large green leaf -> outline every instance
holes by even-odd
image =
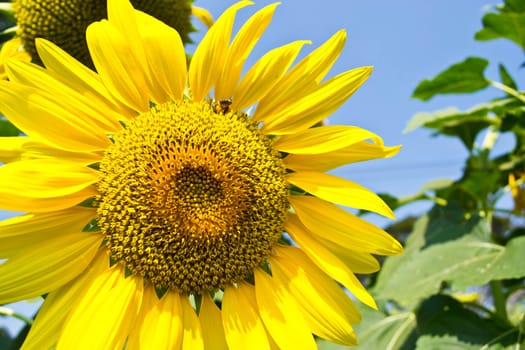
[[[359,344],[357,349],[362,350],[409,350],[414,349],[416,339],[415,335],[416,318],[414,313],[409,312],[388,316],[381,312],[373,310],[367,307],[359,306],[362,316],[362,322],[354,327]],[[334,350],[353,349],[353,348],[328,342],[321,339],[318,343],[319,350]]]
[[[484,27],[475,34],[475,39],[483,41],[503,38],[508,39],[516,43],[523,49],[525,49],[525,13],[507,12],[502,12],[500,13],[488,13],[484,15],[482,21]]]
[[[484,318],[467,308],[460,302],[448,296],[442,295],[436,295],[424,301],[419,308],[417,314],[417,328],[420,336],[417,342],[417,349],[433,349],[437,350],[454,349],[479,349],[483,347],[485,349],[503,349],[516,343],[518,332],[507,326],[502,326],[491,319]]]
[[[462,111],[454,107],[450,107],[432,112],[423,112],[415,114],[407,124],[403,132],[405,133],[410,132],[420,127],[424,127],[439,130],[448,127],[453,127],[462,123],[474,120],[492,119],[487,121],[487,124],[496,125],[499,121],[494,118],[490,118],[490,113],[501,114],[506,110],[518,107],[521,103],[513,98],[506,98],[492,101],[485,103],[479,104],[465,111]]]
[[[525,251],[525,236],[510,241],[507,247],[496,244],[490,242],[490,222],[485,218],[474,216],[468,219],[464,219],[461,210],[454,206],[443,208],[435,207],[430,213],[422,217],[416,224],[413,232],[408,240],[404,255],[387,258],[373,291],[378,298],[391,299],[404,304],[411,303],[434,294],[440,290],[443,282],[448,282],[454,288],[461,289],[474,285],[482,285],[494,279],[516,278],[525,276],[525,266],[519,258],[520,252]]]
[[[423,80],[416,88],[412,97],[424,100],[428,100],[438,94],[461,93],[471,93],[482,89],[488,86],[489,82],[484,76],[484,71],[488,65],[488,60],[477,57],[470,57],[461,62],[454,64],[430,80]]]
[[[0,117],[0,136],[17,136],[21,133],[20,132],[11,122],[7,120],[2,117]]]

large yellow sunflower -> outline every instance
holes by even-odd
[[[133,9],[127,0],[108,0],[108,19],[90,25],[87,31],[88,48],[98,73],[91,71],[49,41],[37,40],[37,49],[46,68],[17,60],[6,64],[10,81],[0,82],[0,109],[26,136],[0,139],[0,198],[0,208],[28,213],[0,223],[0,258],[8,259],[0,265],[0,304],[43,295],[47,295],[22,349],[123,349],[202,349],[315,349],[314,335],[342,344],[356,344],[351,324],[359,321],[359,313],[337,280],[362,302],[375,308],[374,301],[353,273],[371,273],[380,267],[372,254],[390,255],[401,252],[400,244],[383,231],[335,205],[366,209],[392,218],[392,212],[379,197],[355,183],[324,172],[344,164],[394,155],[399,147],[386,147],[377,135],[354,126],[314,126],[335,111],[369,76],[371,67],[356,68],[326,80],[325,76],[344,46],[345,34],[342,30],[293,66],[304,40],[273,49],[257,61],[241,78],[244,61],[270,22],[277,4],[270,5],[253,14],[230,42],[233,21],[239,9],[251,4],[243,0],[225,11],[199,45],[187,70],[183,44],[177,32],[149,15]]]

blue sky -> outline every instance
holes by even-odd
[[[500,1],[414,0],[382,1],[332,0],[314,1],[284,0],[278,9],[270,26],[250,58],[250,64],[270,49],[294,40],[309,39],[313,41],[312,47],[305,47],[305,54],[328,38],[339,29],[345,28],[348,33],[347,44],[330,75],[363,65],[373,65],[375,69],[371,77],[349,101],[330,118],[330,123],[354,125],[368,129],[382,136],[388,145],[403,144],[403,149],[396,157],[349,166],[338,170],[337,174],[358,182],[377,192],[387,192],[400,196],[416,192],[424,183],[437,178],[458,178],[467,153],[457,140],[443,137],[431,138],[428,130],[417,130],[408,134],[401,133],[408,121],[416,112],[433,110],[451,106],[465,108],[500,95],[499,91],[490,89],[475,95],[437,97],[427,103],[409,98],[418,81],[433,76],[451,64],[462,60],[470,55],[488,58],[491,62],[488,72],[489,77],[497,79],[497,62],[504,62],[515,77],[524,73],[518,68],[524,58],[516,45],[503,41],[477,42],[473,40],[474,33],[481,28],[481,15]],[[207,8],[216,17],[234,1],[209,0],[195,0],[195,5]],[[257,1],[256,5],[241,10],[239,17],[240,22],[271,1]],[[419,204],[397,213],[400,218],[409,213],[422,212],[427,206]],[[18,303],[16,309],[30,317],[35,304]],[[22,324],[17,321],[9,321],[9,328],[12,332]],[[193,39],[198,41],[202,34],[194,34]],[[5,319],[0,318],[0,327],[6,324]],[[508,146],[508,142],[503,142],[500,147]]]

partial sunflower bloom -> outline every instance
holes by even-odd
[[[395,155],[400,147],[386,147],[379,136],[354,126],[323,126],[311,128],[334,112],[369,76],[371,67],[353,69],[324,81],[324,77],[344,46],[345,32],[341,30],[295,65],[291,65],[306,41],[293,42],[264,54],[241,78],[244,61],[270,22],[277,4],[266,6],[251,17],[229,42],[237,11],[251,3],[243,1],[231,6],[213,25],[196,50],[188,70],[182,40],[174,29],[133,7],[127,0],[108,0],[108,19],[88,26],[87,43],[97,72],[91,71],[48,40],[37,40],[37,48],[45,67],[17,61],[8,63],[9,82],[0,82],[0,108],[26,136],[0,139],[0,160],[8,163],[0,168],[0,208],[28,213],[0,223],[0,258],[7,259],[0,267],[0,304],[47,294],[22,349],[121,349],[124,342],[127,349],[257,349],[262,348],[315,349],[314,335],[342,344],[357,344],[351,325],[361,320],[359,313],[337,280],[362,302],[374,308],[375,302],[353,273],[376,272],[380,266],[372,254],[389,255],[401,252],[401,245],[387,233],[337,206],[341,205],[372,211],[391,218],[394,214],[379,197],[357,184],[324,172],[344,164]],[[284,244],[283,234],[295,241],[293,245]]]
[[[36,62],[40,62],[35,44],[35,38],[43,38],[51,41],[61,47],[71,55],[89,67],[94,67],[90,57],[85,37],[86,29],[90,23],[107,18],[107,0],[14,0],[13,7],[15,16],[24,48]],[[138,9],[154,16],[177,30],[185,43],[191,42],[189,35],[194,30],[191,23],[192,5],[192,0],[131,0],[132,4]]]

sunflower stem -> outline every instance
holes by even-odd
[[[9,308],[3,307],[0,306],[0,315],[10,316],[20,320],[28,325],[32,325],[33,321],[33,320],[25,316],[20,314]]]
[[[506,308],[506,299],[501,281],[494,280],[490,282],[495,311],[494,314],[498,319],[506,324],[510,324]]]

